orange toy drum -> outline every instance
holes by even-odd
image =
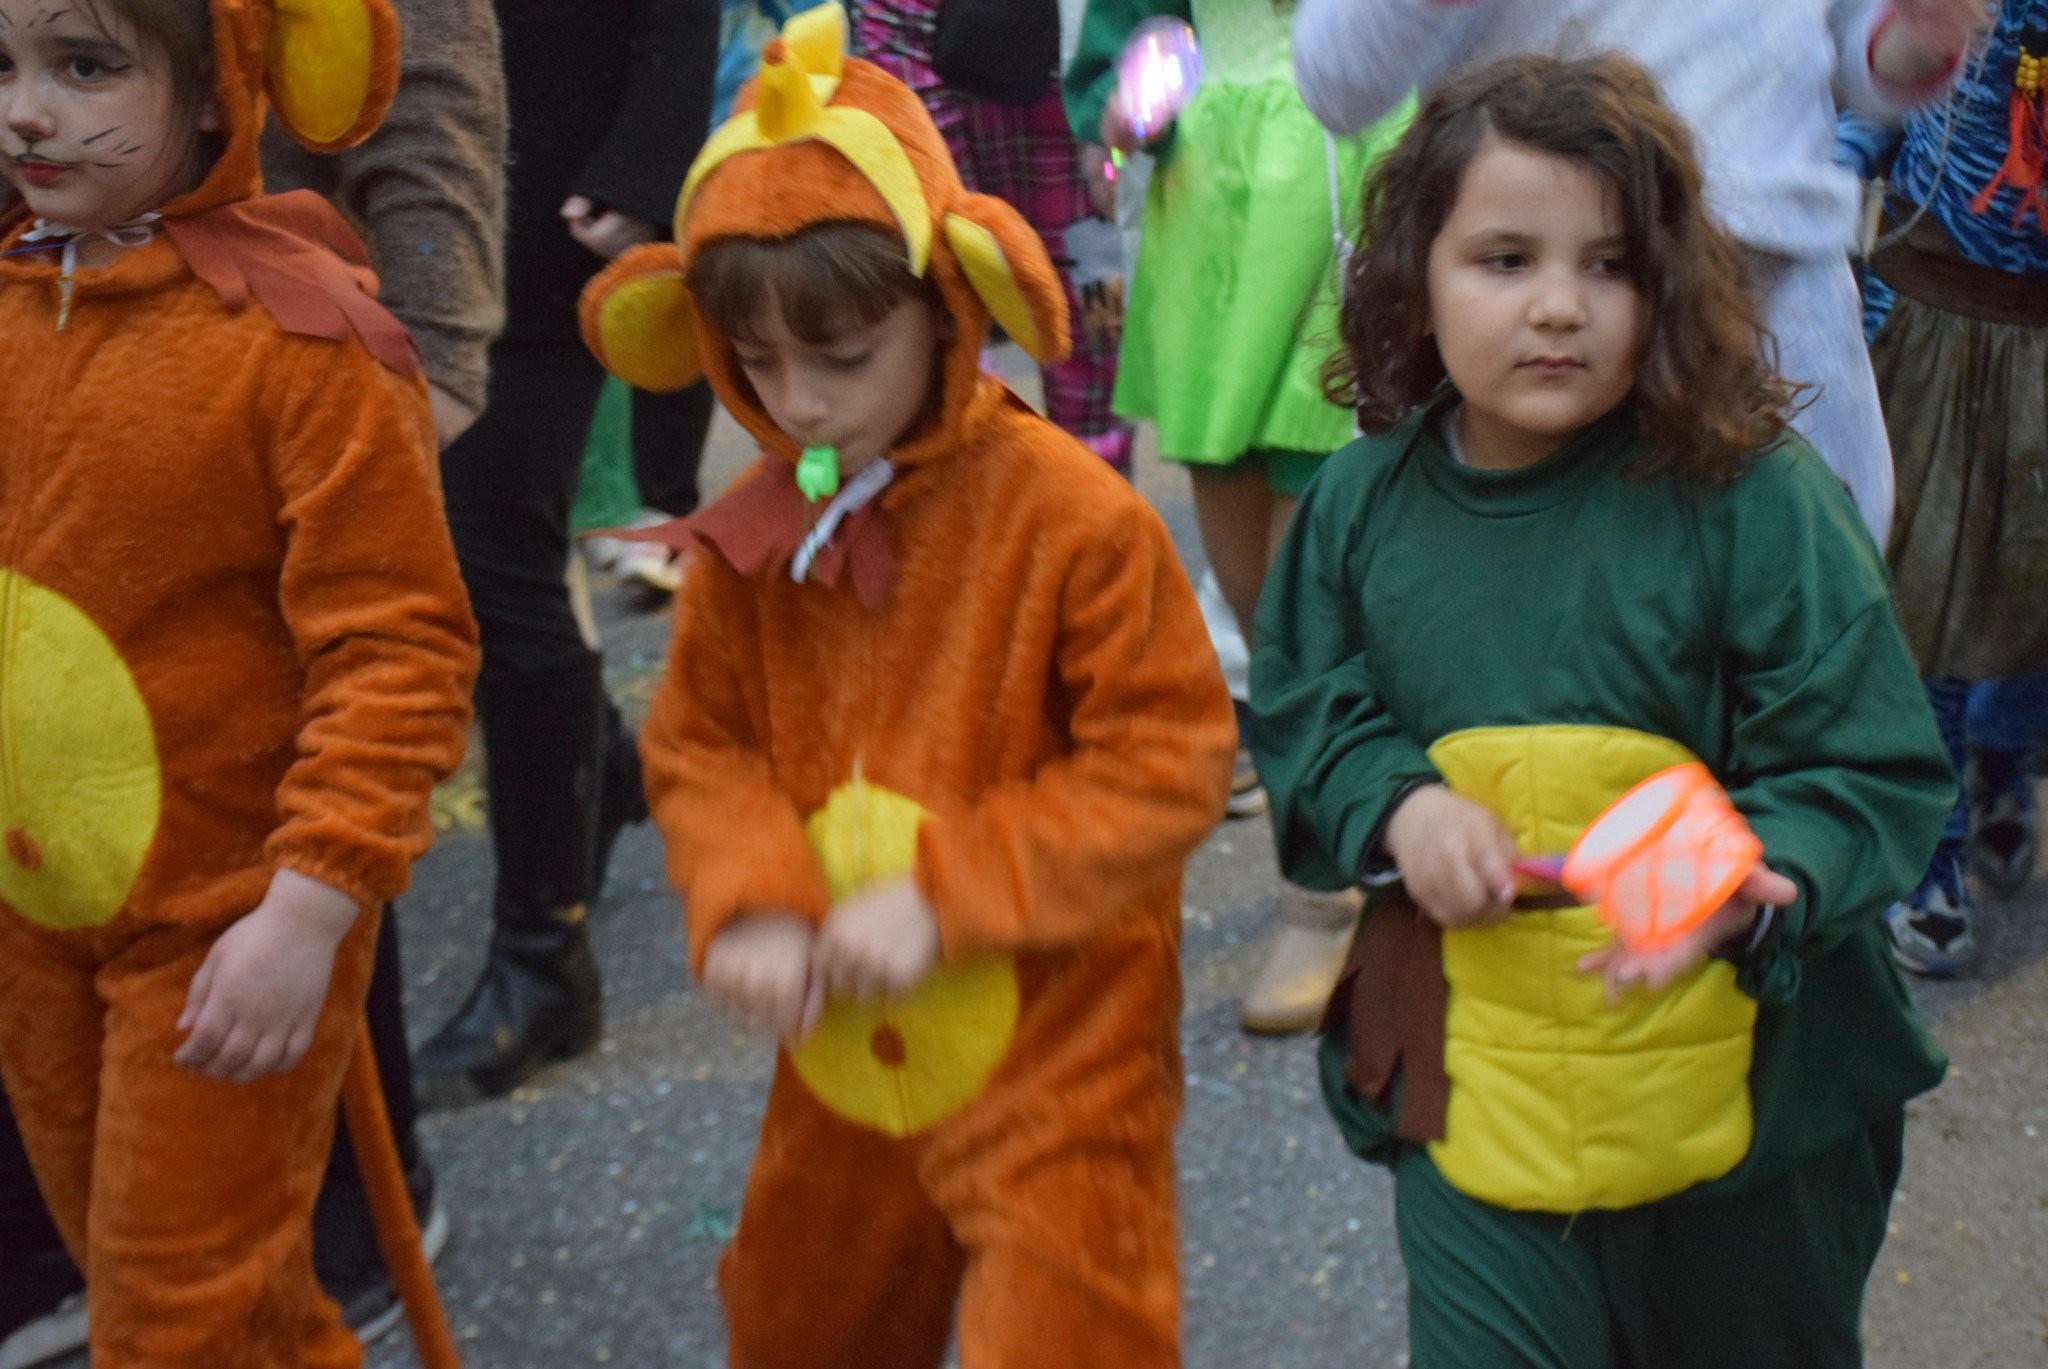
[[[1625,946],[1638,952],[1666,947],[1710,917],[1740,886],[1760,860],[1763,847],[1704,764],[1691,762],[1660,771],[1626,792],[1581,834],[1564,863],[1560,882],[1575,896],[1596,907],[1601,918]]]

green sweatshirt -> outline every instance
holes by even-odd
[[[1312,887],[1339,888],[1367,874],[1389,805],[1415,780],[1431,780],[1469,738],[1516,738],[1514,785],[1570,782],[1573,767],[1608,765],[1613,737],[1641,755],[1672,742],[1707,763],[1762,841],[1766,862],[1800,888],[1736,971],[1716,962],[1691,989],[1711,998],[1716,972],[1739,989],[1748,1110],[1735,1151],[1687,1177],[1692,1194],[1751,1186],[1939,1081],[1945,1062],[1916,1020],[1882,937],[1881,912],[1922,875],[1955,792],[1951,769],[1894,619],[1882,564],[1841,485],[1803,442],[1789,437],[1730,487],[1702,492],[1622,473],[1645,450],[1631,413],[1618,411],[1525,471],[1491,472],[1460,467],[1439,436],[1456,396],[1447,394],[1388,434],[1354,442],[1326,463],[1303,500],[1261,600],[1253,668],[1254,743],[1286,874]],[[1456,1132],[1459,1096],[1492,1078],[1448,1053]],[[1453,1047],[1459,1038],[1461,972],[1447,934]],[[1550,966],[1493,964],[1495,978],[1559,973]],[[1472,793],[1469,764],[1451,786]]]

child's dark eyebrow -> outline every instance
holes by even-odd
[[[57,55],[64,57],[86,57],[110,64],[127,64],[133,60],[128,52],[116,42],[105,39],[80,36],[55,39],[52,45]]]
[[[1465,245],[1472,248],[1493,247],[1522,248],[1532,245],[1536,240],[1533,236],[1517,230],[1495,228],[1481,230],[1464,238]]]

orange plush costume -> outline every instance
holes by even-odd
[[[354,236],[317,199],[254,199],[265,93],[309,146],[340,147],[376,126],[395,78],[396,26],[381,0],[212,0],[224,151],[202,188],[163,207],[162,234],[101,270],[65,271],[54,250],[0,257],[0,408],[8,423],[0,465],[0,1069],[51,1212],[89,1279],[96,1368],[319,1369],[360,1364],[361,1350],[313,1279],[309,1217],[329,1150],[337,1090],[357,1034],[378,904],[399,892],[430,835],[427,795],[461,756],[475,638],[442,516],[425,391],[402,330],[374,304]],[[221,932],[259,903],[279,866],[354,894],[365,910],[341,948],[312,1049],[296,1070],[246,1086],[208,1080],[174,1067],[178,1018],[194,974]],[[17,220],[0,250],[30,246]]]
[[[1194,599],[1161,521],[1109,468],[978,370],[990,313],[1034,356],[1065,347],[1064,299],[1038,238],[1005,203],[966,192],[917,96],[870,65],[842,58],[842,12],[832,5],[800,15],[768,50],[751,98],[707,146],[684,189],[674,244],[640,249],[590,286],[586,333],[610,368],[644,385],[680,386],[702,370],[764,452],[737,490],[681,528],[698,545],[678,607],[670,664],[643,738],[651,798],[687,906],[693,963],[736,916],[787,909],[819,923],[853,889],[911,872],[941,926],[942,965],[904,1001],[832,1004],[810,1038],[781,1054],[738,1231],[721,1269],[734,1369],[933,1369],[956,1324],[969,1369],[1148,1369],[1180,1362],[1172,1136],[1180,1103],[1178,948],[1181,864],[1222,812],[1234,742],[1232,714]],[[794,488],[796,452],[689,301],[683,273],[705,243],[734,236],[777,239],[819,222],[851,220],[903,234],[914,269],[929,272],[957,326],[943,358],[938,417],[888,454],[895,480],[839,530],[804,584],[791,579],[789,551],[821,515]]]

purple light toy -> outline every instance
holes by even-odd
[[[1137,25],[1118,61],[1118,95],[1124,114],[1140,143],[1147,143],[1159,135],[1186,107],[1202,77],[1203,61],[1194,30],[1186,21],[1170,16],[1156,16]]]

